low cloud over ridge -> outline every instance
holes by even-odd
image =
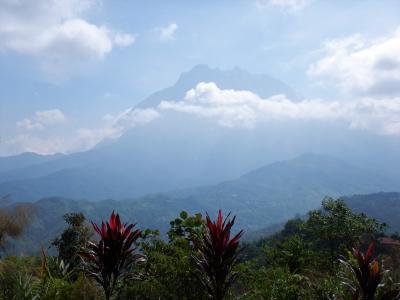
[[[173,101],[163,101],[157,107],[144,109],[130,108],[116,115],[105,115],[103,127],[95,128],[78,128],[72,139],[62,139],[58,137],[46,138],[41,138],[31,133],[20,134],[15,139],[7,141],[0,150],[1,154],[29,151],[45,154],[60,152],[67,153],[87,150],[92,148],[101,141],[120,138],[126,131],[138,126],[144,126],[163,115],[172,112],[184,114],[213,121],[221,126],[229,128],[245,128],[250,129],[275,123],[296,122],[309,122],[337,124],[345,124],[349,130],[361,130],[380,135],[395,136],[400,136],[400,97],[391,97],[376,99],[369,97],[362,97],[351,100],[335,101],[329,101],[318,99],[305,99],[301,101],[294,101],[283,95],[277,95],[264,99],[253,92],[219,88],[214,82],[200,82],[193,88],[186,92],[184,99]],[[49,122],[62,119],[53,117],[58,115],[54,109],[44,114],[38,113],[27,121],[22,122],[17,126],[26,127],[26,131],[31,131],[45,124],[46,115]]]
[[[115,116],[109,115],[105,116],[105,124],[99,128],[79,128],[70,136],[61,136],[57,135],[45,136],[32,132],[38,130],[42,131],[46,129],[47,125],[53,125],[63,123],[67,120],[63,113],[59,110],[52,110],[36,112],[34,118],[27,118],[21,121],[17,122],[17,127],[24,131],[11,139],[3,140],[0,146],[0,155],[6,155],[15,154],[23,152],[33,152],[41,154],[69,153],[88,150],[92,148],[102,141],[110,139],[114,139],[118,138],[129,129],[146,124],[159,117],[159,113],[153,109],[140,109],[130,108]]]
[[[319,99],[314,99],[298,101],[293,101],[282,95],[277,95],[264,100],[252,92],[246,91],[226,90],[220,89],[214,82],[206,83],[202,82],[187,92],[184,101],[164,101],[159,105],[159,109],[166,111],[170,110],[185,113],[189,113],[201,117],[216,120],[220,125],[228,127],[239,127],[252,128],[260,124],[277,121],[281,122],[288,121],[315,121],[346,122],[350,129],[358,129],[367,130],[377,134],[390,135],[400,135],[400,98],[375,99],[365,98],[343,101],[326,101]]]

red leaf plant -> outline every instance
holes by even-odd
[[[377,259],[372,257],[373,251],[374,251],[375,243],[371,242],[365,254],[364,254],[357,248],[353,249],[353,256],[357,263],[352,263],[351,261],[341,260],[339,261],[355,276],[356,280],[355,284],[350,281],[352,280],[346,280],[344,283],[349,287],[350,287],[353,293],[353,299],[371,300],[375,299],[376,294],[378,286],[381,282],[381,269]]]
[[[138,262],[144,260],[144,256],[136,251],[136,248],[132,246],[142,233],[139,229],[133,230],[135,224],[123,224],[120,219],[119,214],[115,214],[113,210],[108,223],[102,222],[100,227],[92,222],[92,225],[95,231],[99,236],[99,242],[89,242],[86,248],[78,254],[83,258],[83,264],[85,272],[96,280],[101,285],[104,290],[105,296],[107,300],[111,298],[118,280],[122,279],[129,274],[131,267]]]
[[[208,214],[206,216],[206,231],[200,239],[193,241],[195,247],[196,253],[193,257],[196,264],[197,269],[201,281],[207,290],[210,297],[215,300],[222,300],[238,274],[232,270],[237,262],[239,251],[239,241],[243,233],[243,229],[239,232],[230,240],[231,229],[235,221],[235,216],[230,220],[228,215],[224,220],[220,209],[218,215],[216,222],[212,222]]]

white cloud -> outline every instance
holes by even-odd
[[[29,134],[19,134],[14,138],[1,141],[0,154],[2,156],[7,155],[14,155],[19,153],[28,152],[33,152],[45,155],[57,153],[62,153],[65,148],[66,141],[65,138],[51,136],[45,138],[41,137],[33,136]]]
[[[192,114],[217,121],[221,126],[252,128],[258,125],[269,122],[300,121],[345,122],[352,129],[361,129],[384,135],[400,135],[400,98],[392,98],[376,100],[369,98],[364,98],[348,101],[325,101],[318,99],[305,100],[298,102],[290,100],[283,95],[277,95],[264,100],[250,91],[222,90],[216,84],[212,83],[199,83],[195,88],[188,91],[183,101],[168,102],[164,101],[159,105],[159,109],[165,111],[169,110]]]
[[[303,9],[310,4],[313,0],[256,0],[256,5],[261,8],[270,7],[276,7],[287,10],[293,12],[299,11]]]
[[[175,40],[176,39],[175,34],[178,28],[178,25],[175,23],[171,23],[164,27],[162,27],[156,28],[154,31],[159,41],[163,42]]]
[[[68,153],[87,150],[92,148],[100,142],[106,140],[110,140],[118,138],[126,131],[137,126],[143,125],[148,123],[159,117],[159,113],[153,109],[138,109],[130,108],[115,116],[108,114],[104,117],[105,125],[98,128],[79,128],[70,136],[65,134],[61,136],[55,135],[49,135],[43,132],[47,127],[47,125],[64,123],[67,120],[60,110],[52,110],[36,112],[35,116],[30,119],[25,119],[17,123],[17,126],[25,131],[10,139],[1,141],[0,148],[0,155],[6,155],[15,154],[28,151],[43,154]],[[41,134],[33,134],[35,129],[43,130]]]
[[[42,124],[38,123],[35,122],[29,119],[26,118],[22,120],[17,122],[16,124],[18,128],[30,131],[31,130],[39,130],[44,129],[44,126]]]
[[[400,136],[400,97],[390,97],[378,99],[367,97],[344,101],[326,101],[319,99],[307,99],[300,101],[293,101],[282,95],[277,95],[264,99],[249,91],[242,91],[227,89],[220,89],[214,82],[206,83],[202,82],[187,92],[183,100],[171,101],[164,101],[154,108],[141,109],[131,108],[116,115],[107,114],[103,118],[103,125],[96,128],[80,128],[73,132],[72,137],[48,135],[46,130],[50,124],[57,124],[65,122],[66,118],[60,110],[53,110],[37,112],[34,117],[19,122],[19,126],[28,130],[18,134],[15,138],[3,141],[0,148],[0,155],[30,151],[45,154],[50,154],[59,152],[68,153],[87,150],[92,148],[101,141],[116,139],[123,135],[129,129],[147,124],[151,122],[170,111],[191,115],[213,121],[222,126],[232,128],[249,128],[267,126],[278,123],[296,122],[300,124],[307,122],[314,122],[316,126],[327,123],[347,126],[349,130],[362,130],[381,135]],[[40,133],[31,130],[42,129]]]
[[[105,115],[103,118],[107,125],[102,128],[94,129],[82,128],[77,131],[77,136],[71,147],[66,152],[87,150],[92,148],[100,142],[106,140],[119,138],[121,136],[128,130],[137,126],[145,125],[159,117],[159,113],[153,109],[139,109],[131,108],[122,112],[116,116],[109,114]]]
[[[156,110],[151,108],[145,109],[130,108],[126,110],[115,116],[110,114],[106,114],[103,119],[106,123],[105,127],[98,129],[78,129],[79,136],[84,140],[88,140],[92,142],[88,143],[93,146],[103,140],[110,139],[115,139],[120,137],[128,130],[135,127],[146,124],[158,118],[160,114]]]
[[[127,46],[132,45],[135,41],[135,37],[129,34],[117,33],[114,38],[114,43],[119,46]]]
[[[62,111],[58,109],[52,109],[54,110],[39,111],[35,113],[36,117],[35,116],[36,121],[41,123],[45,125],[51,124],[64,123],[66,120],[66,118]]]
[[[332,40],[327,42],[322,50],[325,55],[309,67],[308,74],[314,77],[321,77],[336,85],[344,91],[365,96],[400,96],[400,26],[393,34],[387,37],[376,40],[370,40],[360,35],[356,35],[338,40]]]
[[[150,122],[159,117],[159,113],[154,109],[150,109],[152,108],[146,109],[130,108],[117,115],[112,121],[112,126],[115,127],[123,128],[124,131],[130,128],[145,124]]]
[[[59,124],[66,123],[67,119],[61,110],[57,109],[51,109],[53,110],[37,111],[32,119],[26,118],[21,121],[18,121],[16,124],[18,128],[30,131],[33,130],[40,130],[44,129],[49,125]]]
[[[42,44],[36,45],[40,48],[34,49],[32,51],[43,53],[48,53],[53,56],[63,56],[74,54],[74,55],[92,58],[102,58],[112,50],[113,45],[106,27],[99,27],[89,23],[81,19],[71,19],[73,20],[68,20],[44,33]]]
[[[87,0],[38,0],[34,1],[26,0],[18,1],[0,1],[0,50],[11,51],[34,57],[44,64],[45,69],[54,72],[61,72],[63,67],[71,67],[71,64],[78,64],[85,59],[97,60],[102,58],[112,50],[113,46],[128,46],[134,42],[134,37],[128,34],[116,32],[105,26],[99,26],[91,23],[83,18],[83,14],[95,5],[99,1]]]

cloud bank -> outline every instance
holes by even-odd
[[[153,109],[140,109],[130,108],[115,116],[111,115],[107,115],[104,119],[105,123],[100,128],[78,128],[72,134],[54,135],[45,131],[52,126],[66,123],[68,119],[63,112],[57,109],[36,112],[34,117],[17,122],[17,126],[20,132],[14,138],[10,139],[2,140],[0,144],[0,155],[10,155],[25,152],[33,152],[46,155],[57,153],[69,153],[88,150],[92,148],[102,141],[115,139],[119,137],[128,130],[148,123],[159,117],[159,113]]]
[[[363,130],[373,134],[400,137],[400,97],[373,98],[369,97],[362,97],[351,100],[335,101],[328,101],[317,99],[292,100],[283,95],[277,95],[264,99],[249,91],[244,91],[220,88],[213,82],[200,82],[193,88],[186,92],[184,99],[173,101],[163,101],[157,107],[144,109],[130,108],[116,115],[104,115],[103,125],[98,128],[78,128],[72,138],[61,138],[61,136],[50,136],[40,137],[33,133],[38,131],[42,132],[51,124],[61,124],[67,119],[60,110],[52,110],[37,112],[34,117],[25,119],[16,124],[25,130],[14,139],[3,142],[0,154],[16,153],[30,151],[43,154],[62,153],[68,153],[87,150],[92,148],[100,142],[119,138],[127,131],[138,126],[144,126],[158,118],[171,112],[183,114],[212,121],[221,126],[233,129],[238,128],[250,129],[279,123],[296,122],[300,124],[311,122],[316,125],[320,124],[345,125],[350,130]],[[189,123],[183,126],[191,126]]]
[[[34,1],[26,0],[7,0],[0,2],[0,51],[10,51],[33,57],[39,61],[47,71],[56,73],[73,64],[77,64],[82,60],[99,60],[112,51],[114,46],[122,47],[131,45],[134,41],[134,37],[130,34],[117,32],[107,27],[94,24],[84,18],[84,14],[99,2],[92,0],[38,0]]]
[[[36,115],[32,118],[26,118],[16,123],[17,127],[21,129],[30,131],[33,130],[41,130],[45,129],[48,125],[52,125],[66,123],[67,119],[62,111],[58,109],[51,109],[53,110],[38,111],[34,114]]]
[[[298,101],[293,101],[282,95],[277,95],[264,100],[252,92],[246,91],[226,90],[220,89],[214,82],[206,83],[202,82],[187,92],[185,98],[181,101],[163,101],[158,108],[163,111],[174,111],[192,114],[199,117],[215,120],[222,126],[231,127],[253,128],[256,126],[273,122],[297,121],[304,122],[314,121],[327,122],[345,122],[350,129],[358,129],[367,130],[377,134],[390,135],[400,135],[400,98],[375,99],[369,98],[362,98],[354,100],[340,101],[326,101],[318,99],[313,99]]]
[[[370,40],[360,35],[355,35],[337,40],[331,40],[326,42],[322,50],[324,56],[316,62],[311,65],[308,71],[309,75],[316,77],[321,77],[336,85],[343,90],[357,95],[366,96],[382,97],[393,96],[400,96],[400,26],[394,33],[386,37],[375,40]]]

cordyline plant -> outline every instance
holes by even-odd
[[[143,255],[136,252],[136,248],[133,245],[140,236],[142,232],[138,229],[132,230],[136,224],[121,223],[119,215],[113,211],[108,222],[102,222],[101,228],[92,222],[93,228],[100,238],[98,242],[89,242],[86,248],[78,254],[83,258],[84,271],[93,278],[103,287],[106,299],[110,299],[114,291],[117,282],[129,274],[130,268],[133,265],[144,260]]]
[[[223,299],[229,288],[237,276],[233,269],[236,264],[239,253],[239,241],[243,233],[243,229],[230,240],[231,229],[235,221],[235,216],[230,220],[228,215],[224,220],[220,209],[218,215],[216,222],[212,222],[208,214],[206,216],[206,231],[199,240],[193,240],[196,252],[193,256],[199,275],[201,281],[206,288],[211,299],[218,300]]]
[[[377,259],[372,257],[375,245],[375,243],[371,242],[365,254],[363,253],[357,248],[353,249],[353,256],[356,262],[356,263],[344,260],[339,260],[354,276],[357,282],[353,283],[352,280],[346,279],[344,283],[346,285],[352,290],[353,293],[352,300],[373,300],[377,299],[377,290],[380,285],[383,285],[383,278],[384,270],[383,272]],[[397,297],[398,291],[393,290],[384,294],[379,297],[380,300],[387,299],[398,299]]]

